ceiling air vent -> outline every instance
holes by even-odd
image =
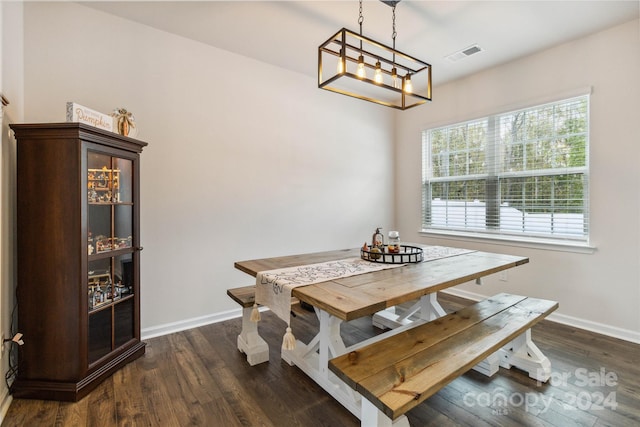
[[[456,62],[483,51],[478,45],[473,45],[458,51],[447,56],[445,58],[452,62]]]

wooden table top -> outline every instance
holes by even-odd
[[[341,319],[347,321],[375,313],[386,308],[419,298],[425,295],[530,262],[527,257],[523,257],[477,251],[469,253],[379,271],[293,288],[292,295],[300,300],[324,310]],[[360,249],[347,249],[342,250],[251,260],[235,262],[234,267],[255,277],[257,272],[337,260],[360,256]]]

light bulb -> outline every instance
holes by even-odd
[[[374,79],[375,83],[380,84],[384,83],[383,82],[383,76],[381,68],[381,64],[380,61],[377,61],[374,75]]]
[[[394,66],[391,71],[392,77],[392,83],[394,88],[399,89],[401,88],[401,79],[398,78],[397,74],[397,70]]]
[[[408,93],[412,93],[413,90],[411,81],[410,74],[407,74],[404,79],[405,79],[404,84],[404,92]]]
[[[337,70],[337,74],[343,74],[345,69],[344,65],[344,61],[343,52],[341,48],[340,53],[340,54],[338,58]]]
[[[360,55],[358,61],[357,69],[356,74],[359,78],[365,78],[366,76],[364,61],[363,55]]]

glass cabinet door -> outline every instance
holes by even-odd
[[[89,364],[93,363],[134,338],[134,294],[135,284],[133,234],[134,219],[133,188],[133,160],[116,157],[104,153],[88,151],[87,190],[87,235],[88,265],[87,290],[89,323],[88,321]]]

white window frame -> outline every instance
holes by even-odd
[[[571,250],[575,248],[594,249],[590,244],[589,189],[589,152],[590,100],[589,91],[549,102],[543,102],[523,108],[516,108],[468,121],[430,128],[423,131],[423,161],[421,230],[424,234],[456,239],[473,239],[527,246],[548,246],[562,250]],[[552,105],[566,104],[578,99],[583,99],[587,102],[586,109],[587,124],[584,135],[586,139],[585,154],[585,165],[577,167],[566,167],[559,169],[528,170],[515,172],[502,171],[501,161],[495,150],[493,155],[486,154],[486,158],[494,158],[495,162],[489,162],[482,174],[470,175],[461,175],[457,177],[434,177],[431,172],[432,160],[429,136],[433,131],[453,128],[479,122],[486,122],[485,154],[495,149],[503,144],[495,137],[496,129],[496,122],[501,116],[539,109]],[[498,183],[495,187],[495,199],[488,199],[484,205],[484,224],[475,226],[470,225],[468,210],[472,208],[479,209],[478,205],[473,207],[467,199],[464,203],[464,226],[456,225],[451,226],[440,223],[429,223],[433,199],[430,198],[430,185],[439,182],[448,182],[477,179],[483,180],[485,185],[492,178],[497,183],[507,178],[520,177],[560,176],[572,173],[582,174],[583,178],[583,220],[584,233],[579,235],[508,230],[497,220],[498,227],[493,229],[486,219],[488,206],[490,202],[502,212],[500,207],[501,191]],[[450,198],[444,203],[451,203]],[[497,217],[502,217],[501,212]]]

